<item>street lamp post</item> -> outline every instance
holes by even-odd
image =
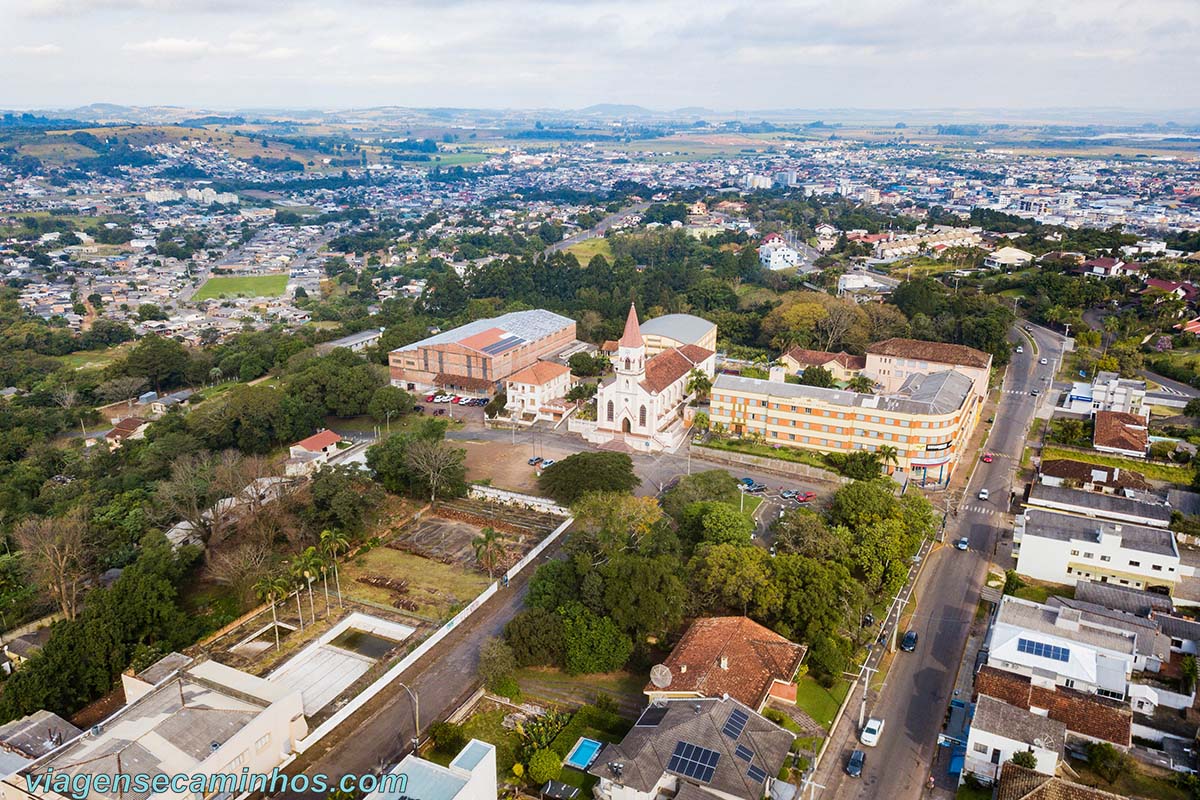
[[[398,685],[408,693],[411,701],[413,716],[414,732],[411,740],[412,744],[412,753],[417,754],[419,743],[420,728],[419,725],[419,698],[415,691],[405,684],[398,682]]]

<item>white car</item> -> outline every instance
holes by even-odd
[[[1040,364],[1043,365],[1047,365],[1048,363],[1048,359],[1044,357],[1040,359]]]
[[[984,488],[979,491],[978,498],[985,501],[989,499],[989,490],[986,488]]]
[[[869,718],[860,735],[860,739],[861,743],[867,746],[877,746],[885,724],[883,719]]]
[[[1018,345],[1015,350],[1016,354],[1020,354],[1024,353],[1023,346]]]

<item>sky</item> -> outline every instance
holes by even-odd
[[[0,108],[64,108],[98,102],[132,105],[176,105],[215,110],[246,108],[358,108],[379,106],[573,109],[599,103],[630,103],[660,110],[694,106],[725,110],[789,108],[1069,108],[1194,109],[1200,106],[1200,0],[754,0],[237,0],[0,0]]]

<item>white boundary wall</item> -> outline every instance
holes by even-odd
[[[565,517],[570,517],[572,513],[569,509],[554,503],[551,499],[480,485],[472,485],[468,493],[471,498],[494,502],[506,505],[518,506],[535,511]]]

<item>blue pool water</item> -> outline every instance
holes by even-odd
[[[565,761],[566,765],[581,770],[586,770],[595,759],[602,746],[601,742],[585,737],[581,737],[569,753]]]

